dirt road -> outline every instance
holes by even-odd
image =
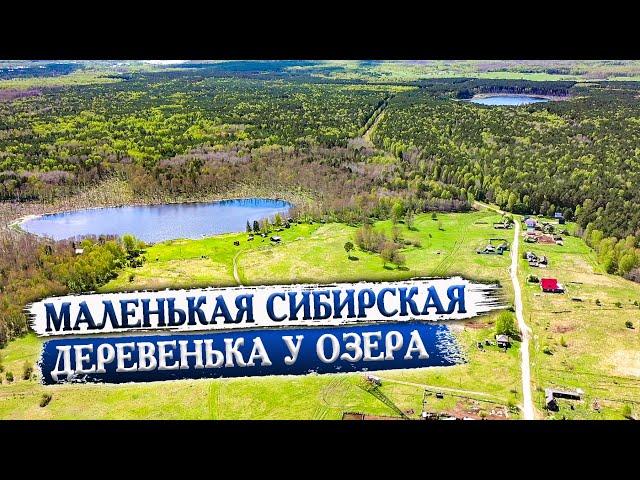
[[[529,348],[529,341],[531,332],[524,320],[522,302],[522,295],[518,277],[519,250],[520,232],[520,223],[517,219],[514,224],[514,238],[511,250],[511,264],[510,273],[514,290],[514,306],[519,328],[522,336],[521,351],[521,368],[523,400],[523,415],[525,420],[531,420],[535,419],[531,387]]]

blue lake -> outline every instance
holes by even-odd
[[[483,105],[498,106],[516,106],[537,103],[542,103],[550,101],[545,98],[522,95],[493,95],[483,97],[473,98],[469,100],[470,102]]]
[[[129,233],[144,241],[153,243],[176,238],[198,238],[215,234],[245,231],[246,222],[272,217],[277,213],[286,214],[292,205],[286,201],[254,198],[250,199],[227,200],[207,203],[192,203],[115,207],[81,210],[57,214],[46,215],[24,221],[21,226],[25,231],[59,240],[85,235],[115,234],[120,235]]]

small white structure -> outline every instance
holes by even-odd
[[[76,248],[75,251],[75,253],[76,255],[80,255],[84,253],[84,249],[80,248]]]

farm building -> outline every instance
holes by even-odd
[[[558,283],[557,279],[553,278],[541,278],[540,281],[540,285],[543,292],[552,293],[564,293],[564,289],[563,285]]]
[[[575,391],[569,391],[549,388],[545,388],[545,403],[547,410],[558,411],[559,409],[556,399],[561,398],[561,399],[576,400],[581,400],[584,392],[580,389],[576,389]]]
[[[488,244],[484,248],[476,250],[478,254],[494,254],[503,255],[504,251],[510,250],[509,244],[507,240],[502,238],[491,238]],[[497,242],[498,244],[496,247],[492,242]]]
[[[524,221],[527,231],[534,231],[537,224],[536,220],[531,218],[529,218]]]
[[[281,242],[281,237],[279,236],[272,236],[271,238],[270,236],[270,240],[277,243]]]
[[[496,229],[510,229],[512,228],[512,224],[505,220],[504,222],[498,222],[493,224],[493,227]]]
[[[531,267],[540,267],[544,268],[548,265],[548,261],[547,257],[543,255],[539,257],[533,252],[527,251],[525,257]]]

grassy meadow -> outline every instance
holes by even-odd
[[[0,389],[0,418],[263,419],[338,419],[349,410],[373,415],[419,417],[424,393],[428,410],[478,418],[519,418],[517,406],[521,401],[519,343],[505,353],[494,347],[477,348],[476,343],[493,337],[493,314],[466,322],[450,325],[467,355],[468,363],[456,366],[379,372],[384,384],[380,389],[388,403],[368,392],[362,374],[311,375],[302,377],[273,377],[222,379],[118,385],[62,385],[43,387],[36,378],[22,379],[23,366],[36,364],[42,341],[32,334],[17,340],[1,351],[4,372]],[[148,247],[143,267],[126,269],[100,290],[107,292],[130,290],[235,285],[234,266],[243,285],[366,280],[398,280],[421,276],[447,276],[457,274],[474,279],[500,282],[509,304],[513,294],[509,276],[510,255],[479,255],[475,252],[491,238],[512,238],[513,230],[494,230],[491,224],[501,216],[486,210],[474,213],[418,215],[412,230],[400,223],[406,261],[404,268],[384,264],[379,255],[357,249],[348,257],[343,247],[346,241],[353,241],[356,228],[343,224],[297,224],[278,233],[283,241],[277,245],[259,236],[248,242],[246,233],[226,234],[195,240],[173,240]],[[592,251],[577,237],[566,237],[564,246],[521,243],[521,253],[528,250],[548,256],[550,263],[547,269],[532,268],[521,258],[519,274],[522,283],[525,320],[533,330],[531,351],[535,406],[540,418],[620,419],[630,412],[637,416],[640,410],[640,307],[640,285],[603,273]],[[559,401],[559,413],[545,411],[543,388],[552,386],[560,388],[582,388],[586,395],[582,402]],[[537,283],[527,283],[528,274],[555,277],[566,286],[566,295],[542,293]],[[391,221],[381,221],[374,226],[391,234]],[[38,406],[44,392],[53,396],[46,408]],[[13,372],[14,382],[8,383],[5,372]],[[444,398],[436,400],[435,391],[444,392]],[[626,320],[632,321],[634,329],[626,328]]]
[[[24,363],[35,364],[40,350],[40,340],[31,334],[13,342],[2,352],[4,369],[14,374],[14,382],[0,385],[0,418],[176,418],[231,419],[237,418],[340,419],[344,411],[356,411],[375,415],[398,416],[401,409],[408,418],[418,418],[422,409],[423,393],[428,389],[427,406],[430,411],[447,411],[477,418],[519,417],[517,409],[508,409],[520,403],[519,344],[505,353],[495,347],[477,348],[476,343],[493,337],[493,314],[462,324],[453,324],[452,328],[466,352],[469,362],[460,366],[380,372],[384,385],[379,389],[391,402],[384,402],[367,391],[360,374],[314,375],[302,377],[266,377],[167,382],[120,385],[73,385],[41,386],[35,378],[22,380]],[[300,224],[279,232],[283,242],[277,246],[257,235],[251,242],[244,233],[222,235],[196,240],[174,240],[148,247],[143,267],[123,270],[118,277],[103,287],[101,291],[111,291],[199,286],[235,285],[233,266],[235,259],[242,284],[321,282],[360,280],[406,279],[411,277],[458,274],[479,279],[502,282],[507,299],[512,297],[512,289],[508,274],[509,256],[478,255],[475,251],[491,237],[512,237],[512,230],[497,235],[491,224],[500,217],[494,213],[485,211],[463,214],[439,214],[435,220],[428,214],[417,216],[412,230],[400,224],[402,238],[414,242],[403,249],[407,262],[403,269],[384,264],[379,255],[356,250],[349,259],[343,247],[346,241],[352,241],[356,228],[342,224]],[[38,405],[44,392],[52,394],[52,401],[44,409]],[[391,221],[376,223],[376,227],[391,232]],[[445,398],[435,399],[434,391],[443,391]]]

